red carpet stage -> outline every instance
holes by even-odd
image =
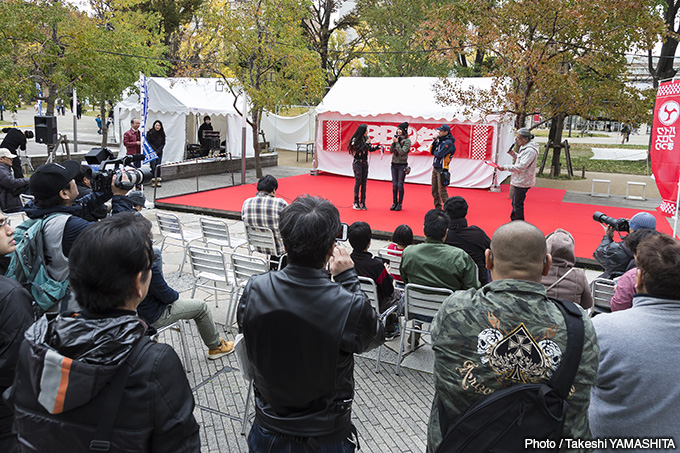
[[[301,194],[317,195],[332,201],[339,210],[342,221],[350,224],[356,221],[367,221],[373,230],[390,234],[399,224],[408,224],[418,236],[423,236],[423,219],[426,212],[434,207],[429,185],[406,184],[403,210],[399,212],[389,211],[392,201],[392,182],[369,180],[367,187],[366,211],[352,210],[354,178],[327,174],[316,176],[304,175],[279,179],[278,196],[290,202]],[[601,241],[604,229],[591,218],[595,211],[601,211],[614,218],[630,218],[640,210],[563,202],[564,190],[533,188],[528,192],[525,207],[526,220],[537,226],[546,234],[560,228],[567,230],[575,237],[577,258],[592,259],[592,254]],[[239,218],[243,201],[256,194],[256,184],[249,184],[160,199],[155,202],[157,207]],[[448,188],[449,196],[458,195],[464,197],[469,205],[468,222],[480,227],[491,237],[496,228],[510,221],[511,203],[508,197],[509,185],[502,185],[502,193],[492,193],[487,190]],[[658,230],[671,234],[672,230],[665,218],[654,211],[648,211],[657,217]]]

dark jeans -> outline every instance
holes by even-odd
[[[352,168],[353,168],[355,180],[354,193],[354,202],[356,203],[360,202],[365,204],[366,194],[366,186],[368,174],[368,161],[354,161]],[[360,197],[358,196],[360,191]]]
[[[391,166],[392,183],[393,197],[393,202],[401,204],[403,202],[404,194],[404,183],[406,174],[405,171],[407,164],[396,164],[392,163]]]
[[[448,195],[447,188],[441,182],[441,170],[433,167],[431,181],[431,191],[434,201],[435,209],[442,209],[444,202],[448,199]]]
[[[160,177],[161,177],[161,171],[162,167],[158,168],[158,172],[156,175],[156,168],[160,165],[162,157],[162,155],[160,156],[154,160],[149,162],[150,167],[151,167],[153,178]]]
[[[524,220],[524,203],[526,196],[526,194],[529,188],[523,188],[512,186],[513,190],[512,203],[512,207],[511,220]]]
[[[250,453],[353,453],[355,450],[355,445],[352,441],[348,439],[332,444],[321,445],[316,448],[309,444],[296,442],[287,438],[283,438],[263,428],[254,422],[248,437],[248,444]]]

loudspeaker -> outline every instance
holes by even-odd
[[[37,143],[50,144],[55,144],[57,141],[57,120],[56,116],[34,116],[35,132],[35,140]]]
[[[90,165],[100,165],[103,161],[114,158],[114,154],[107,148],[92,148],[85,156],[86,162]]]

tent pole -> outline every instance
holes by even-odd
[[[246,121],[246,116],[247,102],[245,90],[243,90],[243,97],[242,120],[242,152],[241,165],[242,175],[241,184],[246,184],[246,138],[247,134]]]

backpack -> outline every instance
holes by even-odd
[[[565,302],[551,298],[561,311],[566,321],[567,333],[567,350],[560,365],[547,383],[517,384],[495,392],[479,400],[451,422],[441,399],[437,399],[442,437],[442,441],[436,451],[440,453],[461,452],[526,452],[526,440],[531,439],[541,443],[540,451],[558,451],[569,404],[566,400],[568,396],[580,362],[584,339],[584,328],[580,310],[572,302]]]
[[[14,279],[27,289],[40,309],[47,310],[59,302],[65,299],[67,295],[69,283],[68,279],[61,281],[52,279],[45,266],[43,234],[43,227],[45,223],[55,216],[62,215],[62,213],[56,213],[40,219],[28,219],[16,227],[14,236],[16,244],[16,249],[12,254],[6,276]]]

